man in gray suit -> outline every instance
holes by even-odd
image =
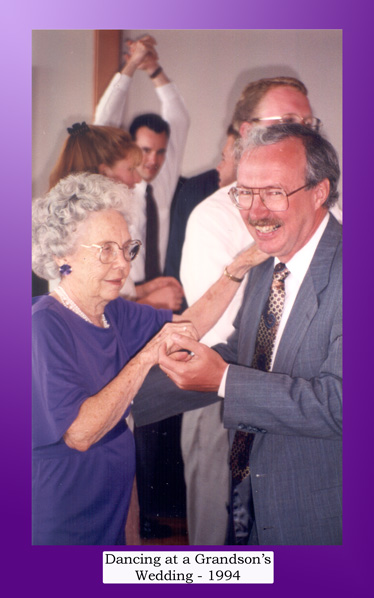
[[[242,306],[235,323],[235,331],[226,344],[216,346],[215,350],[178,334],[175,339],[182,348],[191,352],[160,356],[160,367],[185,393],[185,400],[178,403],[178,408],[186,409],[186,402],[191,399],[192,408],[199,393],[202,401],[212,401],[215,393],[224,399],[224,425],[230,429],[232,443],[237,431],[246,432],[253,443],[249,451],[247,475],[233,483],[231,506],[231,535],[228,543],[272,545],[324,545],[341,543],[341,424],[342,410],[341,379],[342,311],[341,226],[328,211],[338,198],[339,165],[336,153],[332,146],[316,132],[299,125],[277,125],[264,129],[255,129],[245,142],[238,169],[238,183],[229,195],[248,223],[249,229],[257,245],[272,258],[251,270]],[[278,263],[285,264],[288,275],[285,281],[285,299],[277,325],[267,368],[254,365],[254,354],[258,352],[257,331],[267,309],[274,268]]]

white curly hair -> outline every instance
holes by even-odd
[[[39,276],[48,280],[59,278],[59,270],[54,258],[74,253],[77,241],[76,232],[79,224],[85,220],[93,212],[98,212],[103,210],[114,209],[123,215],[131,233],[134,211],[134,200],[132,192],[126,185],[119,183],[99,174],[83,173],[69,175],[60,181],[44,196],[34,201],[32,211],[32,269]]]

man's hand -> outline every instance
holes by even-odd
[[[184,295],[183,289],[179,281],[172,277],[158,277],[154,279],[136,287],[138,302],[148,304],[159,309],[170,309],[173,311],[179,311],[183,301]]]
[[[220,383],[227,365],[219,354],[205,345],[185,336],[178,334],[173,334],[171,338],[179,347],[193,353],[174,353],[168,356],[165,347],[160,347],[159,358],[159,366],[175,384],[180,388],[185,390],[210,391],[218,391]]]
[[[122,73],[132,76],[137,69],[145,70],[148,64],[149,68],[154,70],[157,68],[158,60],[158,56],[155,48],[156,40],[151,36],[147,35],[136,41],[128,40],[126,43],[129,49],[129,55],[126,55],[126,63],[122,70]]]
[[[132,77],[136,70],[142,70],[150,76],[155,74],[159,67],[159,59],[155,47],[156,41],[151,35],[146,35],[136,41],[128,40],[126,43],[129,49],[129,56],[126,57],[126,63],[121,72],[131,77]],[[160,87],[171,82],[163,70],[161,68],[160,71],[156,76],[152,77],[152,82],[155,87]]]

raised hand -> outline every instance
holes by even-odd
[[[137,69],[145,69],[147,65],[158,65],[158,56],[155,48],[156,40],[151,36],[147,35],[135,41],[129,40],[126,43],[129,49],[129,53],[126,57],[126,63],[122,71],[122,72],[131,76]]]

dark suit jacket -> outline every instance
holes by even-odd
[[[273,259],[268,260],[251,271],[242,306],[235,323],[236,329],[226,345],[215,347],[230,365],[227,378],[224,406],[224,425],[230,429],[232,438],[237,429],[255,433],[250,463],[256,522],[260,545],[307,544],[341,544],[342,464],[341,423],[342,419],[342,292],[341,225],[331,216],[300,289],[281,339],[272,372],[262,372],[248,367],[252,361],[259,319],[268,295],[273,269]],[[172,395],[169,380],[165,383],[157,374],[153,385],[153,402],[148,404],[149,418],[157,409],[158,398],[163,405],[175,401],[176,389]],[[182,410],[187,406],[192,409],[199,396],[210,402],[214,399],[214,393],[205,394],[179,391],[176,407]]]

